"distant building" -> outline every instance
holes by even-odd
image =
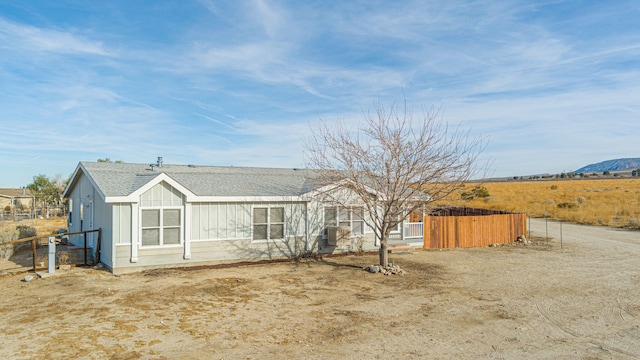
[[[5,218],[9,217],[12,218],[19,216],[31,217],[33,213],[34,198],[29,189],[24,187],[22,188],[0,188],[0,214]]]

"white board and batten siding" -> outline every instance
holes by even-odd
[[[139,204],[113,204],[115,254],[116,262],[113,268],[117,273],[118,268],[137,268],[151,266],[191,264],[199,262],[218,261],[258,258],[273,258],[287,256],[293,251],[298,251],[305,247],[307,202],[226,202],[186,203],[182,194],[168,184],[161,182],[141,195]],[[181,208],[181,241],[179,245],[152,247],[139,246],[140,230],[133,219],[140,218],[141,210],[155,208]],[[285,239],[280,241],[252,241],[252,212],[255,207],[283,207],[285,215]],[[188,244],[190,257],[185,256],[185,248]],[[131,262],[134,252],[136,256],[135,262]]]
[[[278,202],[266,203],[262,202],[256,203],[195,203],[191,204],[191,242],[226,240],[252,240],[252,212],[254,207],[284,207],[285,221],[285,236],[304,236],[306,229],[306,203],[284,203]]]
[[[68,230],[70,232],[77,232],[102,228],[101,247],[101,261],[107,266],[112,266],[113,260],[113,254],[111,251],[111,226],[112,222],[111,204],[106,203],[86,176],[82,175],[78,180],[77,183],[69,197],[70,207]],[[97,241],[97,232],[87,234],[87,247],[91,248],[92,256],[95,256]],[[68,238],[71,244],[77,246],[84,246],[84,235],[72,235]],[[106,251],[103,249],[110,249]]]

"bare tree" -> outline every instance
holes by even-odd
[[[373,110],[364,113],[364,122],[353,129],[342,123],[332,126],[322,120],[319,128],[311,130],[311,136],[306,145],[306,166],[317,170],[321,181],[326,184],[336,184],[352,191],[361,202],[366,211],[363,221],[373,229],[380,246],[379,253],[380,265],[388,266],[388,241],[391,231],[411,213],[445,197],[457,189],[476,173],[474,166],[486,143],[480,138],[470,138],[468,132],[463,132],[458,128],[451,132],[437,110],[422,108],[421,120],[414,124],[413,112],[407,108],[406,99],[401,106],[376,103]],[[336,198],[335,202],[341,206],[348,206],[353,204],[341,203],[342,199]]]

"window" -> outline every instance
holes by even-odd
[[[324,209],[324,216],[325,236],[326,234],[326,227],[331,226],[345,226],[351,228],[351,235],[360,235],[364,233],[364,222],[363,218],[364,214],[364,209],[361,207],[352,207],[348,208],[342,207],[329,207]]]
[[[68,203],[68,220],[69,226],[72,226],[73,212],[73,198],[69,198]]]
[[[284,207],[257,207],[253,209],[253,233],[252,240],[275,240],[284,239]]]
[[[142,236],[141,242],[142,246],[180,245],[180,240],[181,228],[180,209],[143,209],[141,218]]]

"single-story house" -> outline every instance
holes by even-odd
[[[157,163],[145,164],[79,162],[63,194],[68,200],[68,230],[72,232],[102,228],[100,261],[115,274],[155,267],[201,265],[208,263],[254,259],[267,259],[298,256],[310,252],[329,253],[339,251],[373,250],[377,248],[373,231],[363,221],[364,212],[355,199],[348,207],[338,206],[334,199],[338,196],[349,196],[345,190],[332,186],[321,186],[314,171],[306,169],[231,167],[183,165],[166,165],[159,157]],[[412,241],[423,242],[421,229],[402,225],[392,234],[394,239],[406,240],[405,235],[413,235]],[[88,235],[88,246],[95,255],[96,233]],[[84,240],[81,236],[70,236],[70,243],[81,246]]]
[[[24,187],[20,188],[0,188],[0,214],[13,217],[20,215],[29,216],[33,213],[34,198],[29,189]]]

